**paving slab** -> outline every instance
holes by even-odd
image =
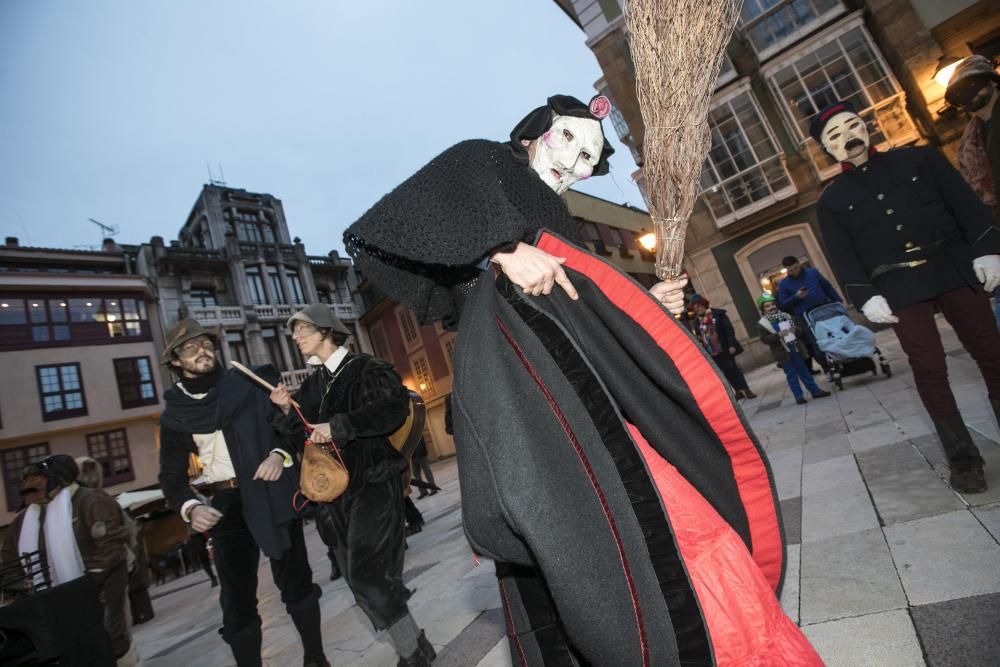
[[[930,471],[930,465],[920,450],[909,439],[858,453],[856,457],[860,469],[866,481],[876,478],[907,472],[922,471]]]
[[[923,655],[911,620],[906,610],[895,610],[805,626],[803,630],[828,667],[912,667],[924,665]]]
[[[884,421],[859,429],[851,431],[848,435],[849,441],[853,451],[857,453],[866,451],[905,440],[908,436],[899,428],[898,424],[887,417]]]
[[[885,528],[888,545],[908,599],[912,605],[926,604],[988,593],[1000,592],[1000,545],[969,511],[959,511],[898,524]]]
[[[1000,594],[989,594],[933,604],[916,606],[911,609],[911,617],[919,638],[924,648],[927,664],[933,667],[995,667],[1000,660]]]
[[[476,667],[511,667],[513,663],[510,652],[510,645],[506,638],[504,638],[497,642],[488,654],[478,663]]]
[[[780,599],[780,603],[784,611],[795,623],[799,624],[800,588],[800,561],[801,545],[795,544],[787,546],[786,553],[786,571]]]
[[[816,463],[802,466],[802,486],[803,496],[826,491],[839,487],[862,485],[863,481],[853,454],[829,459]]]
[[[493,609],[484,612],[462,630],[456,638],[440,651],[434,664],[440,667],[465,667],[479,663],[505,635],[505,623],[503,612],[498,609]]]
[[[868,480],[868,488],[883,526],[889,526],[899,523],[965,509],[965,505],[959,497],[937,473],[927,466],[925,469],[884,476]]]
[[[973,514],[984,526],[990,533],[994,539],[1000,542],[1000,503],[993,504],[970,509]]]
[[[800,568],[801,578],[800,608],[801,622],[807,624],[907,607],[907,602],[882,532],[878,528],[801,544]]]
[[[837,457],[851,455],[853,451],[850,445],[850,441],[847,432],[837,434],[824,438],[815,441],[811,440],[806,443],[803,448],[803,464],[816,463]]]
[[[795,545],[801,543],[802,507],[802,500],[800,495],[792,498],[788,498],[780,501],[781,516],[785,537],[786,544],[791,545]]]
[[[802,517],[802,542],[817,541],[843,534],[862,531],[878,527],[879,523],[867,491],[862,483],[848,486],[842,486],[826,491],[810,494],[803,497]]]

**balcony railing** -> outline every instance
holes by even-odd
[[[253,311],[259,320],[276,320],[284,322],[296,312],[306,307],[308,304],[259,304],[250,306],[214,306],[210,307],[190,306],[191,317],[206,326],[237,326],[246,324],[246,314]],[[330,304],[329,307],[337,318],[343,320],[353,320],[358,318],[358,309],[352,304]]]
[[[288,389],[293,390],[297,389],[312,372],[310,369],[302,369],[300,370],[287,371],[281,373],[281,381]]]
[[[191,317],[204,325],[214,326],[221,325],[242,325],[246,322],[242,306],[213,306],[211,307],[193,307],[190,309]]]

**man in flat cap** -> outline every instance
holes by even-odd
[[[283,448],[270,423],[276,412],[266,393],[237,370],[224,370],[217,360],[217,334],[186,318],[167,331],[163,361],[180,379],[173,388],[164,393],[165,409],[161,417],[160,483],[169,503],[195,531],[208,533],[213,542],[223,617],[222,638],[229,644],[238,667],[261,666],[262,622],[257,610],[257,574],[261,550],[269,558],[272,575],[286,609],[301,637],[305,666],[328,667],[321,638],[319,599],[322,590],[313,583],[301,522],[291,503],[299,484],[296,462]],[[190,453],[198,456],[212,501],[209,505],[189,486],[188,465]],[[278,381],[275,370],[268,365],[254,371],[272,383]]]
[[[823,192],[818,205],[819,223],[833,268],[850,298],[872,322],[891,324],[912,367],[919,396],[932,419],[951,467],[949,484],[960,493],[978,493],[986,490],[984,463],[964,423],[948,381],[944,349],[934,319],[935,307],[942,312],[982,372],[991,404],[1000,421],[1000,336],[986,294],[1000,284],[1000,232],[990,211],[949,162],[936,149],[926,146],[913,146],[880,153],[871,148],[866,124],[847,102],[839,102],[817,113],[809,132],[844,169]]]
[[[304,381],[295,398],[311,428],[310,440],[314,443],[334,443],[339,449],[351,480],[345,493],[331,503],[322,504],[316,518],[321,535],[334,552],[342,572],[359,605],[377,630],[387,629],[402,667],[431,665],[437,654],[411,615],[406,602],[410,594],[402,580],[405,543],[405,521],[401,475],[409,463],[391,444],[388,437],[403,425],[409,412],[409,394],[391,365],[366,354],[352,353],[345,345],[351,333],[324,304],[314,304],[294,314],[286,323],[304,359],[318,369]],[[301,419],[291,411],[291,395],[282,384],[270,396],[286,418],[275,419],[275,425],[293,447],[307,438]]]
[[[65,454],[56,454],[31,464],[22,471],[24,497],[29,504],[16,518],[6,533],[0,558],[4,562],[16,561],[21,554],[42,550],[48,565],[49,584],[55,586],[86,575],[95,582],[104,611],[104,626],[110,637],[115,657],[119,666],[138,664],[139,656],[133,645],[126,612],[128,573],[126,558],[128,535],[120,508],[115,500],[102,491],[81,486],[77,482],[79,469],[73,457]],[[36,574],[36,585],[44,582],[44,574]]]

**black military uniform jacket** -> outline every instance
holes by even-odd
[[[853,303],[859,307],[873,296],[882,295],[895,311],[965,286],[982,287],[972,268],[973,258],[1000,253],[1000,232],[988,207],[984,205],[954,167],[935,149],[930,147],[909,147],[882,153],[873,153],[868,162],[859,168],[848,167],[826,189],[818,202],[818,218],[825,244],[836,275]]]

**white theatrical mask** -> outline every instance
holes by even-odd
[[[548,131],[537,139],[531,165],[545,183],[551,187],[557,194],[562,194],[574,184],[591,176],[603,150],[604,138],[600,122],[593,119],[554,115],[552,125]]]
[[[869,133],[865,121],[856,114],[848,111],[842,111],[831,117],[827,122],[821,134],[822,145],[832,156],[840,162],[846,162],[863,155],[867,155],[870,143]]]

